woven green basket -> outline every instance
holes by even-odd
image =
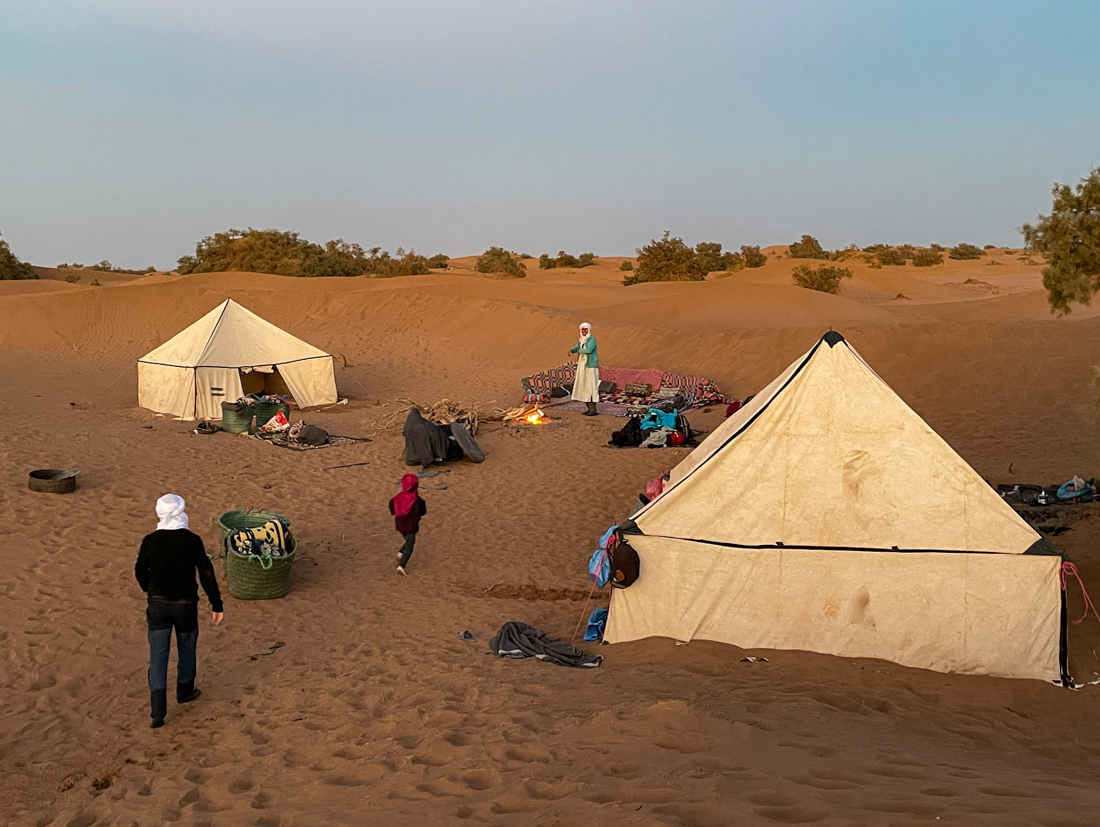
[[[253,415],[255,415],[257,427],[261,427],[265,424],[281,410],[289,421],[290,413],[290,406],[284,403],[255,402],[251,407]]]
[[[222,430],[231,433],[244,433],[249,431],[252,418],[255,415],[254,406],[249,405],[238,411],[227,408],[226,406],[233,403],[228,403],[222,402],[222,417],[221,424]]]
[[[296,540],[288,531],[287,536],[289,554],[283,557],[272,558],[270,567],[265,569],[256,555],[242,555],[230,548],[229,537],[240,529],[258,527],[271,520],[278,520],[288,529],[290,524],[287,518],[274,512],[246,510],[237,510],[223,513],[218,521],[223,537],[223,559],[228,589],[235,598],[246,600],[279,599],[288,593],[290,584],[290,572],[298,545]]]

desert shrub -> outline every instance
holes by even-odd
[[[81,276],[73,273],[74,274],[69,274],[64,277],[64,281],[68,283],[77,283],[81,280]]]
[[[532,254],[524,253],[519,253],[518,258],[522,260],[528,260],[533,258]]]
[[[942,247],[939,251],[933,247],[929,249],[919,249],[915,250],[913,258],[913,265],[916,267],[927,267],[943,264]]]
[[[483,273],[494,274],[507,278],[522,278],[526,276],[526,266],[521,262],[513,258],[509,252],[500,247],[491,246],[476,260],[475,271]]]
[[[898,249],[888,247],[878,250],[875,254],[875,261],[881,266],[904,266],[906,261],[905,257]]]
[[[830,265],[821,265],[815,269],[807,265],[799,265],[792,270],[792,278],[797,286],[822,292],[833,294],[839,293],[841,280],[852,277],[852,272],[849,268]]]
[[[651,239],[650,243],[637,250],[637,269],[624,277],[623,282],[627,286],[643,282],[664,281],[698,281],[704,278],[705,274],[693,249],[685,244],[680,237],[670,237],[670,231],[666,230],[660,239]]]
[[[1048,291],[1048,300],[1052,310],[1064,313],[1070,312],[1070,303],[1079,303],[1087,306],[1100,287],[1100,166],[1074,187],[1054,184],[1051,215],[1039,217],[1035,225],[1025,225],[1021,228],[1029,253],[1041,253],[1049,263],[1043,270],[1043,284]],[[1029,257],[1025,263],[1037,264]]]
[[[904,244],[897,247],[898,252],[904,260],[912,260],[916,252],[916,248],[909,244]]]
[[[889,245],[878,243],[880,244],[875,244],[862,248],[862,252],[874,254],[886,249],[889,249]]]
[[[556,257],[551,257],[547,254],[542,254],[539,258],[539,269],[570,268],[581,268],[593,265],[595,257],[593,253],[582,253],[579,257],[575,257],[560,250]]]
[[[437,254],[427,259],[426,265],[430,269],[444,269],[448,266],[449,258],[443,254]]]
[[[618,270],[624,272],[629,271],[633,271],[634,267],[633,263],[629,260],[625,260],[620,263]]]
[[[995,249],[997,245],[990,244],[986,244],[988,245],[984,245],[983,249],[986,250]]]
[[[21,261],[11,252],[7,242],[0,238],[0,280],[21,280],[38,279],[38,273],[31,265]]]
[[[744,267],[751,268],[756,268],[764,266],[767,262],[767,255],[762,253],[759,246],[742,245],[740,249],[740,253]]]
[[[377,246],[366,251],[359,244],[349,244],[340,239],[328,241],[322,246],[300,238],[297,233],[274,230],[257,230],[250,228],[246,231],[232,230],[206,237],[196,245],[195,255],[184,256],[178,260],[178,272],[185,274],[236,270],[299,277],[349,277],[366,275],[380,277],[426,274],[429,270],[426,258],[412,251],[406,252],[399,247],[395,256]]]
[[[950,249],[949,258],[956,260],[972,260],[979,259],[985,255],[984,251],[974,245],[966,243],[962,243]]]
[[[792,243],[789,247],[791,258],[804,259],[830,260],[833,256],[823,249],[817,239],[809,235],[803,235],[801,241]]]
[[[939,252],[943,252],[944,248],[945,249],[942,245],[935,243],[930,244],[930,249]]]
[[[710,242],[701,242],[695,246],[695,255],[704,274],[717,271],[727,271],[739,269],[739,254],[732,251],[722,252],[722,243]]]

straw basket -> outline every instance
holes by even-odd
[[[270,511],[234,510],[222,514],[218,521],[223,537],[223,558],[228,589],[235,598],[246,600],[276,599],[285,596],[289,590],[290,573],[297,548],[297,540],[287,531],[288,555],[271,559],[270,568],[264,568],[261,559],[255,555],[243,555],[231,549],[228,538],[240,529],[258,527],[271,520],[278,520],[287,528],[290,520],[283,516]]]

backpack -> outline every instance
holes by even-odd
[[[633,584],[638,578],[640,570],[640,561],[637,552],[626,542],[620,530],[616,530],[614,540],[609,551],[611,575],[611,583],[614,588],[626,588]]]

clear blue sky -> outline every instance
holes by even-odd
[[[808,232],[830,247],[877,242],[1019,244],[1016,227],[1049,209],[1052,183],[1074,183],[1100,163],[1100,3],[1002,0],[726,0],[722,2],[393,0],[5,0],[0,21],[0,231],[19,257],[40,264],[108,259],[117,265],[169,267],[204,235],[232,227],[293,229],[315,242],[338,237],[368,245],[465,256],[495,243],[516,251],[627,254],[666,228],[690,242],[713,239],[727,245],[787,243]]]

